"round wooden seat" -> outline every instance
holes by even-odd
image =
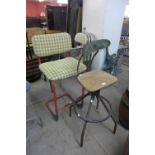
[[[80,83],[86,90],[90,92],[94,92],[103,88],[109,86],[114,83],[117,82],[117,78],[115,76],[111,76],[113,75],[107,73],[107,72],[100,70],[95,70],[93,71],[87,72],[79,75],[78,78],[78,79]]]

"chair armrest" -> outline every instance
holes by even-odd
[[[71,48],[70,50],[70,54],[72,57],[76,57],[80,55],[81,51],[83,48],[83,46],[78,46],[74,48]]]

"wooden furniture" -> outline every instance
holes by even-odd
[[[45,34],[49,34],[60,33],[62,31],[56,30],[51,30],[45,29]]]
[[[45,30],[43,28],[37,27],[32,27],[30,28],[26,28],[27,36],[27,44],[30,46],[32,46],[32,38],[34,35],[38,35],[45,34]]]
[[[82,50],[82,54],[79,60],[79,63],[82,59],[84,64],[86,64],[87,68],[87,72],[78,75],[78,80],[81,85],[87,92],[85,95],[83,91],[83,95],[79,97],[74,101],[70,107],[70,111],[69,115],[71,116],[72,107],[77,117],[84,121],[83,128],[81,134],[80,146],[82,147],[83,145],[84,136],[87,124],[88,123],[97,123],[105,121],[111,117],[114,123],[114,126],[113,133],[116,133],[117,123],[113,114],[111,105],[109,101],[104,97],[100,95],[100,90],[109,86],[113,84],[117,81],[116,77],[110,74],[100,70],[90,71],[91,69],[91,65],[94,59],[94,58],[101,49],[108,48],[110,44],[108,43],[111,41],[104,39],[100,40],[96,40],[86,44],[83,48]],[[100,108],[99,107],[99,102],[107,112],[107,115],[103,118],[92,119],[90,116],[91,111],[93,103],[96,102],[96,109]],[[82,112],[78,112],[82,109],[84,102],[84,98],[88,97],[86,96],[90,96],[90,100],[87,111],[86,111],[84,115]],[[77,68],[77,73],[78,71],[78,66]]]
[[[127,129],[129,129],[129,91],[127,88],[126,90],[122,96],[121,101],[119,107],[119,118],[121,125]]]
[[[92,71],[81,74],[78,77],[78,79],[80,83],[87,91],[94,92],[101,89],[107,87],[105,86],[109,86],[117,81],[117,78],[103,71],[99,70],[94,70],[96,71]]]
[[[47,4],[46,9],[47,25],[47,26],[49,30],[53,30],[66,31],[66,27],[67,15],[67,7],[65,6],[48,6]]]
[[[42,27],[42,23],[46,21],[36,17],[26,17],[26,28],[35,27],[40,27],[41,28]]]
[[[129,155],[129,134],[128,136],[124,146],[123,154],[121,155]]]
[[[68,9],[67,24],[67,32],[71,35],[72,41],[74,41],[74,37],[77,33],[82,31],[82,14],[83,0],[68,0]]]
[[[51,30],[45,29],[38,27],[32,27],[30,28],[26,28],[27,38],[26,40],[27,46],[31,46],[32,48],[32,37],[36,35],[48,34],[59,33],[62,31],[55,30]]]

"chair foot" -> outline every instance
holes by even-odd
[[[113,132],[115,135],[117,128],[117,122],[112,114],[111,117],[114,123],[114,127]]]
[[[83,145],[84,137],[87,124],[87,121],[85,121],[83,127],[81,135],[80,146],[81,148]],[[94,97],[96,96],[92,95],[90,101],[86,115],[86,118],[90,117],[89,116],[89,114],[91,110],[92,103],[94,102]]]
[[[58,114],[55,114],[51,113],[54,120],[57,121],[58,121],[59,117],[58,118]]]
[[[81,134],[80,147],[83,147],[83,144],[85,132],[86,129],[87,121],[85,121],[83,127],[82,133]]]
[[[116,133],[117,125],[116,121],[114,127],[113,131],[114,135]]]
[[[117,125],[117,120],[116,122],[115,118],[113,114],[112,107],[109,101],[105,98],[101,96],[100,95],[100,99],[107,112],[110,113],[112,119],[115,125],[114,126],[113,133],[115,134],[116,133]],[[108,103],[109,107],[110,108],[107,107],[105,103],[102,99],[102,98]]]

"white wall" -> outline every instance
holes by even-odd
[[[122,27],[123,21],[125,10],[126,4],[126,0],[107,0],[106,11],[105,10],[104,21],[104,26],[103,24],[104,29],[103,34],[103,38],[107,38],[111,41],[111,45],[109,49],[109,51],[112,55],[112,53],[116,53],[118,48],[121,34]]]
[[[86,31],[94,33],[98,38],[102,38],[102,35],[104,27],[103,28],[104,21],[105,7],[106,3],[105,5],[106,0],[84,0],[83,3],[83,20],[82,24],[83,23],[82,27],[86,27]]]
[[[68,0],[57,0],[58,3],[68,3]]]
[[[84,0],[83,3],[83,23],[82,28],[86,27],[86,31],[89,32],[94,33],[98,39],[108,39],[112,42],[111,43],[109,50],[110,53],[116,53],[119,45],[119,43],[121,32],[123,20],[125,9],[126,3],[127,5],[128,0]],[[105,56],[105,52],[101,51],[100,51],[98,55],[96,57],[94,61],[93,68],[98,69],[102,68],[104,62]]]

